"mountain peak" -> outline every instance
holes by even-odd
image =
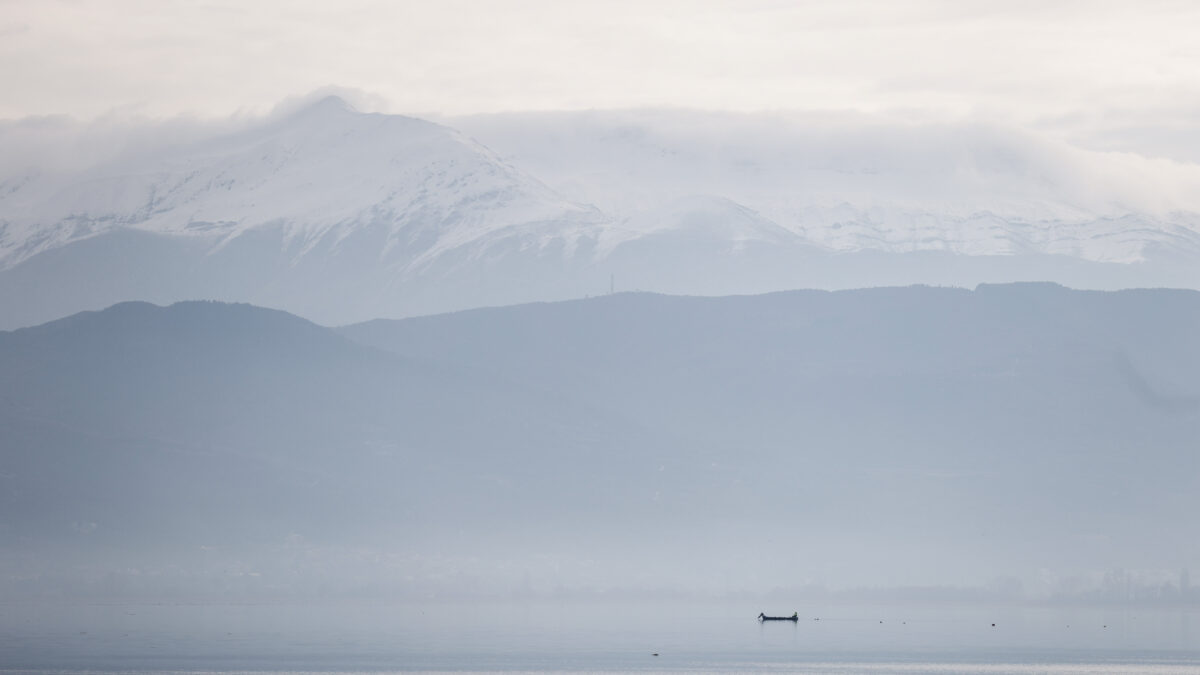
[[[312,110],[330,110],[342,112],[357,112],[357,110],[342,97],[335,95],[327,95],[317,100],[307,107]]]
[[[358,110],[344,99],[336,95],[327,95],[300,106],[294,112],[286,117],[291,120],[310,119],[326,119],[343,117],[348,115],[359,114]]]

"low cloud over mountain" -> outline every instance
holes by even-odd
[[[162,303],[199,298],[244,301],[288,310],[329,325],[536,300],[579,298],[617,288],[676,293],[752,293],[801,287],[840,288],[913,283],[952,284],[1047,279],[1084,287],[1199,286],[1200,230],[1196,197],[1200,171],[1192,164],[1074,148],[1022,133],[992,127],[885,123],[878,120],[668,112],[513,114],[447,119],[445,126],[402,116],[358,112],[337,97],[326,97],[264,118],[207,126],[179,121],[120,133],[120,144],[100,130],[80,131],[55,119],[10,123],[3,135],[14,156],[31,157],[44,147],[50,159],[23,167],[10,159],[0,180],[0,324],[11,329],[134,298]]]

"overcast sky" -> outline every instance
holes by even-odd
[[[1091,144],[1168,155],[1181,139],[1190,138],[1200,92],[1200,2],[1023,2],[846,0],[815,2],[768,0],[678,0],[585,2],[578,0],[358,0],[328,1],[0,0],[0,120],[62,113],[85,119],[103,115],[219,117],[263,113],[282,100],[328,86],[347,88],[358,107],[424,116],[519,110],[662,107],[738,110],[845,110],[908,118],[999,122],[1088,138]]]

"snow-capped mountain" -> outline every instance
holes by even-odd
[[[693,194],[718,195],[797,235],[804,243],[831,251],[941,251],[963,255],[1061,255],[1094,262],[1132,263],[1145,261],[1159,248],[1200,252],[1200,167],[1126,154],[1087,151],[1015,130],[982,126],[876,124],[767,115],[645,111],[617,113],[530,113],[475,116],[447,120],[574,200],[595,204],[619,222],[640,219],[666,201]]]
[[[1137,285],[1200,286],[1200,169],[1194,166],[1062,147],[1022,134],[972,128],[847,127],[792,119],[674,113],[561,113],[461,118],[438,124],[409,117],[361,113],[334,97],[291,112],[187,143],[155,144],[73,170],[26,170],[0,179],[0,328],[14,328],[133,298],[161,303],[197,298],[243,301],[282,308],[327,324],[604,293],[613,288],[692,294],[748,293],[802,287],[836,288],[919,283],[965,284],[1036,279],[1101,289]]]
[[[260,227],[277,227],[293,257],[298,258],[319,247],[334,248],[363,228],[381,228],[380,262],[426,265],[443,253],[484,238],[533,232],[546,223],[555,222],[554,235],[573,240],[589,233],[600,220],[598,212],[563,200],[543,185],[497,160],[489,151],[448,128],[409,117],[357,113],[332,96],[264,127],[147,157],[128,158],[64,176],[23,176],[0,184],[4,197],[0,236],[0,264],[9,268],[43,251],[121,229],[209,240],[218,249]]]
[[[569,201],[451,128],[404,116],[357,113],[338,98],[328,98],[281,118],[220,137],[117,158],[77,172],[32,172],[0,181],[0,312],[7,328],[132,298],[166,302],[191,297],[252,301],[288,309],[332,324],[382,315],[401,315],[528,299],[528,295],[510,292],[511,275],[493,269],[510,266],[516,274],[544,263],[554,267],[595,246],[606,219],[596,208]]]

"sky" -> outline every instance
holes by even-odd
[[[288,98],[335,87],[362,109],[427,116],[534,110],[666,108],[748,111],[841,111],[926,120],[982,120],[1047,131],[1103,149],[1134,150],[1146,154],[1195,156],[1191,121],[1200,107],[1200,4],[1185,2],[985,2],[966,0],[787,2],[779,0],[680,0],[587,2],[579,0],[312,1],[0,0],[0,121],[59,114],[75,117],[210,118],[264,114]]]

